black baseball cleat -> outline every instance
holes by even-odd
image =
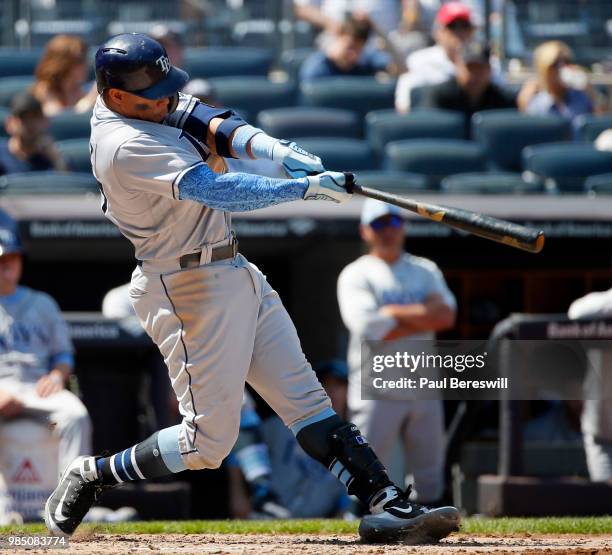
[[[67,466],[60,479],[58,485],[45,503],[44,518],[47,528],[52,535],[68,537],[72,535],[91,507],[99,497],[102,491],[108,489],[108,486],[103,486],[98,479],[95,456],[80,456]]]
[[[359,535],[365,542],[376,543],[403,543],[412,545],[437,543],[441,539],[458,530],[460,525],[460,514],[456,508],[449,506],[430,509],[409,501],[410,487],[404,492],[393,485],[384,489],[377,494],[370,504],[371,514],[363,517],[359,527]]]

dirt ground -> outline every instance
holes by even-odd
[[[436,555],[460,553],[464,555],[492,553],[497,554],[572,554],[591,555],[612,554],[612,535],[601,536],[567,535],[474,536],[457,533],[434,546],[378,545],[361,544],[355,535],[229,535],[209,534],[109,535],[95,534],[79,537],[77,532],[68,549],[52,550],[58,554],[94,555],[152,553],[173,553],[188,555],[204,554],[225,555],[243,554],[270,555],[359,555],[403,554]],[[50,553],[49,549],[12,551],[17,554]]]

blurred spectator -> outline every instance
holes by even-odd
[[[29,93],[22,93],[14,98],[11,105],[11,111],[5,122],[5,127],[9,138],[0,142],[0,175],[33,171],[58,170],[65,170],[66,166],[54,144],[51,137],[46,133],[49,126],[49,120],[43,113],[41,106],[37,99]]]
[[[489,49],[481,43],[473,41],[467,44],[462,50],[456,64],[456,75],[452,78],[445,82],[434,86],[428,90],[424,100],[424,106],[429,107],[463,112],[466,117],[466,132],[469,131],[470,119],[475,112],[492,109],[516,108],[516,101],[507,94],[499,87],[492,82],[492,74]]]
[[[17,233],[16,224],[6,213],[0,213],[0,425],[18,416],[38,419],[49,427],[59,440],[59,455],[58,468],[62,470],[78,455],[91,455],[91,425],[87,410],[78,397],[64,388],[74,366],[73,349],[67,326],[56,303],[49,295],[19,285],[23,266],[23,250]]]
[[[589,474],[592,481],[612,481],[612,375],[609,371],[612,367],[612,354],[609,350],[605,350],[600,353],[600,357],[590,357],[590,363],[594,366],[587,379],[597,380],[593,384],[601,394],[599,399],[585,399],[581,420],[581,424]],[[593,292],[573,302],[568,311],[568,318],[573,319],[587,319],[608,318],[612,317],[612,289],[602,292]]]
[[[433,339],[436,332],[453,327],[456,302],[437,266],[432,261],[411,255],[404,251],[405,229],[403,214],[397,207],[369,199],[363,205],[360,232],[369,252],[345,267],[338,278],[338,300],[342,319],[350,334],[348,361],[350,371],[348,402],[351,418],[369,441],[384,463],[388,465],[397,440],[401,440],[404,449],[406,470],[413,474],[419,503],[435,502],[443,496],[444,440],[443,402],[399,399],[391,394],[388,398],[376,400],[363,399],[361,393],[361,345],[364,340]]]
[[[334,359],[317,364],[314,368],[318,378],[331,400],[334,411],[342,418],[348,419],[347,411],[348,371],[346,363],[341,360]]]
[[[608,151],[612,151],[612,129],[607,129],[600,134],[595,141],[595,147],[599,150]]]
[[[175,32],[165,25],[159,24],[153,27],[150,32],[150,36],[159,42],[165,49],[171,64],[178,67],[183,68],[184,66],[184,45],[181,37]]]
[[[576,66],[572,65],[572,52],[568,46],[560,41],[548,41],[538,46],[534,52],[534,64],[537,75],[535,79],[527,81],[522,88],[517,99],[519,109],[530,114],[554,114],[573,121],[578,115],[593,113],[593,103],[586,91],[588,87],[588,79],[586,73]]]
[[[408,3],[408,0],[294,0],[294,7],[296,18],[306,21],[316,28],[324,31],[329,34],[335,34],[339,31],[343,21],[348,17],[354,17],[367,18],[385,35],[397,27],[400,20],[403,5]]]
[[[370,49],[364,49],[370,33],[370,23],[366,20],[347,19],[340,27],[329,44],[324,51],[314,53],[304,61],[300,71],[300,81],[305,82],[320,78],[338,76],[373,76],[378,72],[390,70],[390,57],[381,51]]]
[[[67,35],[57,35],[49,41],[35,71],[35,82],[32,89],[33,94],[40,102],[45,115],[50,117],[58,114],[65,110],[70,109],[80,112],[86,112],[92,109],[97,96],[97,91],[94,85],[87,92],[84,87],[89,71],[87,56],[87,44],[79,37]]]
[[[403,113],[409,111],[411,102],[410,98],[411,92],[416,88],[442,83],[455,75],[455,64],[462,47],[473,38],[475,30],[470,9],[465,5],[459,2],[448,2],[441,7],[436,16],[433,34],[436,42],[434,46],[413,52],[407,59],[407,72],[401,75],[398,80],[395,98],[396,109]]]

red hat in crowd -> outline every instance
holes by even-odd
[[[439,25],[446,26],[457,20],[462,20],[472,24],[472,16],[471,11],[468,6],[460,2],[449,2],[442,5],[436,16],[436,21]]]

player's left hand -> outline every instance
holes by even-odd
[[[272,160],[281,164],[289,176],[293,178],[299,178],[318,173],[324,172],[325,169],[320,158],[300,148],[296,143],[285,140],[280,140],[274,146]]]
[[[304,195],[304,200],[325,200],[339,203],[352,199],[351,187],[354,182],[354,178],[353,174],[340,172],[327,171],[317,175],[307,177],[308,187]]]
[[[43,398],[47,397],[64,389],[64,380],[60,371],[54,370],[39,379],[36,385],[36,391],[39,397]]]

